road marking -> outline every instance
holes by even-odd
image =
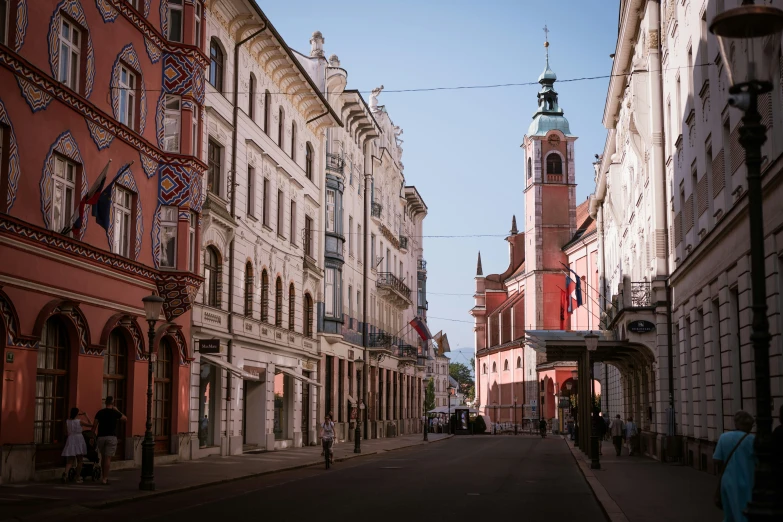
[[[402,467],[396,466],[390,466],[386,467],[380,467],[380,469],[402,469]]]
[[[468,496],[480,496],[480,493],[467,493]]]

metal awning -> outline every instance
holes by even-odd
[[[275,374],[283,373],[302,381],[316,386],[323,386],[318,382],[308,378],[295,372],[293,368],[282,367],[277,365],[275,368]]]
[[[585,335],[589,334],[598,335],[598,345],[596,351],[591,353],[591,359],[595,362],[603,362],[623,365],[644,362],[648,363],[653,361],[654,357],[650,349],[639,343],[632,342],[628,340],[618,340],[601,330],[587,331],[539,330],[527,330],[522,342],[536,351],[546,354],[548,362],[567,361],[575,361],[586,352]]]
[[[206,360],[210,363],[218,366],[230,372],[238,377],[248,381],[265,382],[264,375],[255,375],[240,368],[218,357],[206,354],[201,354],[200,357]]]

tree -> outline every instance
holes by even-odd
[[[463,363],[449,363],[449,373],[452,378],[458,382],[458,391],[465,395],[467,399],[472,400],[475,395],[475,384],[472,375],[471,369]]]
[[[435,408],[435,388],[434,379],[431,378],[428,383],[425,392],[425,413]]]

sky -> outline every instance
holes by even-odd
[[[503,239],[509,232],[513,213],[523,222],[524,155],[520,145],[534,113],[539,85],[423,92],[394,93],[389,90],[536,82],[545,65],[543,26],[549,28],[550,64],[560,80],[609,75],[616,44],[619,0],[559,0],[550,4],[532,0],[398,0],[382,3],[348,0],[317,1],[305,0],[257,0],[260,6],[290,47],[309,55],[309,39],[315,29],[323,32],[325,56],[336,54],[348,73],[348,88],[369,91],[383,84],[386,91],[378,98],[396,125],[404,129],[403,160],[406,184],[416,186],[429,209],[424,222],[424,257],[428,264],[428,324],[432,332],[447,332],[455,361],[466,363],[474,344],[472,309],[477,254],[480,249],[485,274],[504,272],[508,264],[508,245]],[[594,190],[593,156],[602,152],[607,132],[601,123],[609,78],[554,84],[572,133],[580,137],[576,143],[577,205],[584,201]]]

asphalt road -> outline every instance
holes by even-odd
[[[136,521],[208,520],[223,521],[250,520],[373,520],[443,520],[454,521],[483,519],[495,521],[518,520],[523,517],[533,520],[577,520],[581,522],[606,521],[604,515],[562,439],[502,436],[458,437],[438,443],[335,464],[329,471],[320,466],[269,475],[80,513],[59,520],[99,519],[113,522]]]

